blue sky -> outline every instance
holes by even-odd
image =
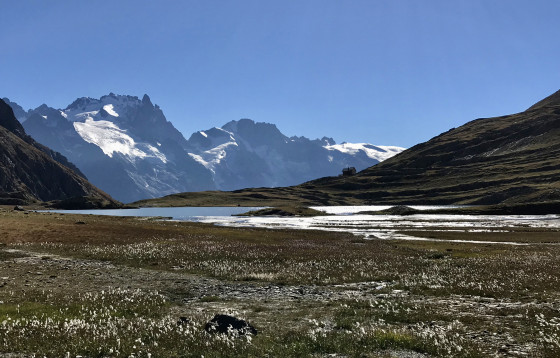
[[[140,96],[146,93],[161,107],[167,118],[187,137],[194,131],[222,125],[231,120],[245,118],[276,124],[284,134],[312,137],[330,136],[339,141],[362,142],[409,147],[473,119],[519,112],[560,88],[560,29],[557,16],[560,12],[559,1],[473,0],[464,1],[398,0],[320,0],[152,1],[0,0],[0,97],[7,97],[28,109],[44,104],[63,109],[76,98],[84,96],[97,98],[110,92]]]

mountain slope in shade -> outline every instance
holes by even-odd
[[[300,189],[314,189],[352,198],[367,203],[408,203],[471,204],[524,203],[560,200],[560,90],[521,113],[494,118],[478,119],[442,134],[424,143],[415,146],[397,156],[365,170],[353,177],[306,183]]]
[[[12,102],[7,98],[5,97],[1,99],[12,108],[13,112],[13,113],[16,118],[20,123],[24,121],[27,117],[27,113],[21,106],[14,102]]]
[[[11,107],[0,99],[0,202],[7,204],[23,204],[36,201],[68,200],[72,198],[88,196],[94,198],[106,206],[115,206],[119,205],[112,198],[92,185],[84,178],[54,159],[65,160],[62,156],[37,143],[26,134],[22,126],[15,117]]]

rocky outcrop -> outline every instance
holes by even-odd
[[[251,334],[256,335],[257,331],[254,327],[244,320],[229,315],[219,314],[214,316],[214,318],[205,325],[205,329],[208,333],[212,333],[233,334],[242,335]]]

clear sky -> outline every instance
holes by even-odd
[[[362,142],[409,147],[473,119],[519,112],[560,88],[560,1],[476,0],[253,0],[214,1],[156,0],[0,0],[0,97],[7,97],[28,109],[44,104],[63,109],[76,98],[85,96],[97,98],[110,92],[140,96],[147,93],[155,104],[159,104],[167,118],[188,138],[192,132],[222,125],[231,120],[244,118],[273,123],[286,135],[304,135],[311,138],[330,136],[337,141]]]

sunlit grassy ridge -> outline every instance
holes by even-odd
[[[159,356],[212,357],[248,356],[259,357],[311,356],[390,357],[401,351],[444,357],[506,356],[514,351],[546,357],[556,357],[560,352],[560,266],[560,248],[555,244],[545,244],[558,234],[541,229],[528,246],[469,244],[457,242],[421,242],[366,240],[348,234],[313,231],[238,229],[196,224],[121,218],[0,211],[0,234],[4,245],[0,249],[0,352],[44,355],[54,357],[79,355],[97,357]],[[259,335],[246,337],[211,335],[203,331],[204,324],[218,313],[229,313],[247,320],[257,328]],[[446,240],[459,233],[435,231],[415,233]],[[513,240],[533,233],[511,228]],[[490,240],[505,233],[484,233],[479,239]],[[177,324],[179,317],[186,317],[188,322]]]

